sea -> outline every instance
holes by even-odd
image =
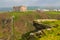
[[[32,10],[43,9],[60,9],[59,7],[45,7],[33,6],[29,6],[28,5],[27,10]],[[0,10],[0,12],[12,11],[13,11],[13,7],[1,7]]]

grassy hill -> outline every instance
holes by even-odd
[[[36,19],[44,19],[44,18],[50,18],[51,19],[51,18],[60,19],[60,12],[43,12],[42,14],[41,12],[36,12],[36,11],[27,11],[27,12],[5,12],[5,13],[0,13],[0,38],[4,38],[4,39],[7,39],[10,40],[11,39],[11,33],[13,32],[11,30],[12,30],[13,26],[12,26],[13,24],[12,23],[7,23],[7,24],[5,24],[4,26],[5,28],[2,27],[4,25],[2,24],[2,19],[9,19],[12,18],[12,16],[15,16],[15,18],[14,18],[14,35],[15,35],[15,40],[19,40],[23,34],[27,33],[28,32],[32,31],[32,30],[35,30],[35,27],[33,26],[33,20],[36,20]],[[55,35],[51,34],[51,35],[53,35],[52,37],[54,37]],[[43,38],[40,39],[44,39],[45,38],[45,36]],[[54,28],[53,30],[55,30]],[[48,35],[48,34],[47,34]],[[49,35],[50,35],[50,34]],[[48,36],[47,37],[48,37]]]

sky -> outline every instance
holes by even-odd
[[[28,6],[42,6],[45,7],[43,6],[48,7],[59,7],[60,5],[60,0],[0,0],[0,7],[10,7],[23,5]]]

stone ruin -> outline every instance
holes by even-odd
[[[18,12],[23,12],[27,11],[27,7],[25,6],[14,6],[13,9],[13,11]]]

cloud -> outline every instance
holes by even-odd
[[[60,6],[60,0],[0,0],[0,7],[9,7],[22,5],[33,6]]]

